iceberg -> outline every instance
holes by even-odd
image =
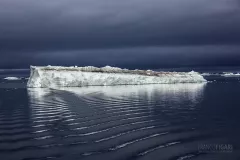
[[[189,72],[158,72],[150,70],[139,70],[137,69],[133,70],[123,69],[115,67],[106,66],[101,68],[91,66],[83,67],[72,66],[74,67],[52,66],[30,66],[30,76],[26,87],[33,88],[44,88],[67,87],[72,87],[95,86],[101,86],[124,85],[132,85],[155,84],[162,84],[185,83],[202,83],[207,81],[198,73],[193,71]]]

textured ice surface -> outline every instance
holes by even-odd
[[[27,85],[28,87],[39,88],[64,87],[70,87],[93,86],[118,85],[130,85],[153,84],[158,84],[181,83],[199,83],[206,82],[202,75],[194,71],[190,72],[157,72],[150,70],[132,70],[124,69],[113,67],[108,66],[100,68],[90,66],[86,67],[78,67],[76,66],[72,67],[50,66],[43,67],[31,66],[31,74]]]

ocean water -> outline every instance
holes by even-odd
[[[78,159],[89,160],[131,160],[135,159],[144,160],[236,160],[240,160],[240,115],[240,77],[233,77],[211,76],[206,77],[210,82],[206,84],[171,84],[132,86],[119,86],[93,87],[73,88],[47,89],[26,89],[26,82],[29,75],[28,71],[14,71],[9,72],[1,71],[0,76],[0,160],[74,160]],[[12,81],[2,79],[8,76],[16,76],[22,78]]]

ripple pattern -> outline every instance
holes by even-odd
[[[112,160],[131,159],[159,159],[182,160],[198,158],[206,155],[198,151],[198,144],[210,141],[216,139],[210,132],[199,130],[199,126],[194,123],[194,118],[200,108],[198,105],[201,101],[204,88],[202,84],[183,84],[181,85],[165,85],[131,86],[97,87],[77,88],[47,89],[27,89],[28,97],[22,98],[15,102],[11,108],[1,107],[0,118],[0,154],[4,159],[15,160],[45,160],[59,159],[63,160],[76,159],[108,159]],[[29,103],[19,104],[21,101]]]

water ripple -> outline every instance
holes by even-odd
[[[209,135],[198,137],[197,125],[193,126],[188,123],[195,120],[188,116],[190,111],[193,115],[197,110],[196,105],[201,98],[204,85],[194,85],[186,84],[173,87],[168,85],[138,86],[93,87],[81,88],[43,89],[28,89],[29,104],[18,107],[12,108],[11,113],[6,109],[2,109],[0,113],[0,153],[7,159],[13,160],[18,159],[24,160],[77,159],[85,158],[96,159],[102,157],[102,159],[127,159],[143,157],[147,157],[152,153],[164,148],[170,148],[174,146],[181,146],[190,141],[209,139]],[[190,152],[179,155],[171,155],[173,160],[183,160],[199,156],[196,152]]]

